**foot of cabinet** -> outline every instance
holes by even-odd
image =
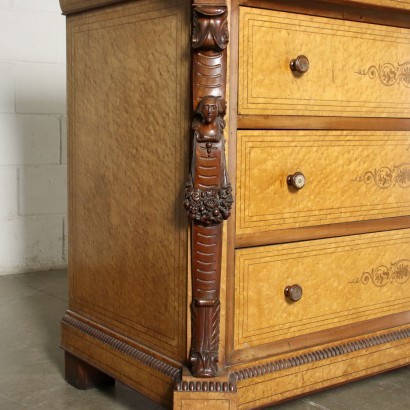
[[[99,387],[103,387],[113,385],[115,384],[115,379],[109,376],[73,355],[65,351],[65,378],[67,382],[78,389],[83,390]]]

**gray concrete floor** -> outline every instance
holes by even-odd
[[[78,391],[63,380],[63,354],[59,347],[59,322],[67,306],[67,283],[65,271],[49,271],[0,277],[0,410],[39,409],[57,410],[62,409],[96,410],[113,409],[131,409],[158,410],[162,408],[138,393],[119,383],[105,390]],[[410,410],[410,368],[407,367],[384,374],[271,407],[275,410],[313,410],[317,409],[342,410]]]

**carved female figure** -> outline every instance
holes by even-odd
[[[194,131],[194,136],[197,142],[207,142],[207,147],[208,155],[210,154],[212,147],[212,142],[219,142],[223,135],[223,131],[225,127],[225,123],[223,116],[225,112],[224,105],[225,105],[221,97],[211,96],[204,96],[198,105],[193,122],[192,127]]]

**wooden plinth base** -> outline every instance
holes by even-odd
[[[230,366],[225,373],[215,378],[194,378],[187,369],[153,356],[134,345],[128,344],[115,335],[106,333],[104,329],[80,316],[69,312],[62,322],[62,346],[66,351],[66,378],[69,383],[80,389],[103,386],[114,382],[113,378],[126,384],[164,406],[176,410],[236,410],[261,408],[280,402],[396,368],[410,364],[410,329],[407,325],[370,333],[365,335],[283,354],[245,364]]]

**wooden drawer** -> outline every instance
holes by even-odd
[[[410,229],[282,245],[236,250],[235,301],[235,323],[234,338],[235,349],[255,346],[280,340],[409,310],[410,306]],[[284,296],[285,286],[299,284],[303,290],[303,296],[298,302],[292,302]]]
[[[405,29],[367,24],[243,7],[240,12],[239,91],[239,113],[255,115],[301,115],[324,116],[380,117],[410,117],[410,30]],[[307,73],[296,75],[290,68],[289,61],[300,55],[304,55],[309,58],[310,65]]]
[[[259,233],[294,228],[408,215],[410,211],[410,132],[357,131],[239,131],[237,142],[237,176],[236,213],[237,235]],[[287,176],[299,171],[306,176],[306,185],[298,191],[288,187]]]

